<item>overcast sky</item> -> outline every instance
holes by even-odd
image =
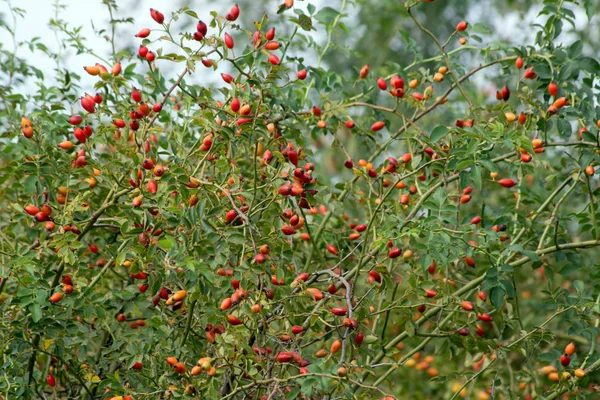
[[[13,17],[10,12],[9,4],[25,11],[24,18],[16,17],[16,31],[17,41],[28,42],[37,37],[41,38],[41,42],[54,51],[58,50],[58,42],[66,37],[60,33],[57,41],[55,29],[48,24],[52,18],[56,18],[56,0],[0,0],[0,16],[12,29]],[[58,18],[68,23],[71,28],[82,26],[81,35],[87,38],[87,45],[95,50],[97,54],[106,58],[111,54],[110,43],[96,33],[100,29],[110,29],[108,9],[103,0],[60,0],[61,8],[58,14]],[[113,17],[117,19],[134,18],[134,23],[117,25],[117,51],[129,47],[136,49],[140,40],[132,36],[144,27],[157,28],[157,24],[151,19],[149,11],[151,7],[159,9],[168,19],[173,12],[189,2],[185,0],[116,0],[120,12]],[[206,21],[211,19],[210,12],[214,10],[224,16],[234,2],[203,0],[193,2],[193,10],[197,12],[200,18]],[[21,46],[17,51],[18,56],[24,58],[44,71],[46,79],[53,77],[52,70],[55,66],[54,60],[40,60],[41,52],[32,53],[26,46]],[[63,54],[64,66],[71,70],[82,71],[83,65],[94,65],[99,60],[87,54],[77,55],[73,49],[67,49]],[[261,10],[271,16],[275,16],[279,5],[282,2],[272,1],[259,1]],[[12,40],[4,31],[0,31],[0,42],[5,48],[13,50]],[[92,86],[98,78],[82,74],[82,87]],[[203,78],[212,81],[218,80],[221,72],[228,72],[220,69],[218,73],[204,74]],[[239,1],[242,13],[257,2],[252,1]],[[307,1],[297,1],[295,7],[306,11]],[[311,0],[312,4],[318,7],[325,0]],[[163,67],[173,67],[172,63],[165,61]],[[336,6],[339,0],[334,0],[332,5]],[[188,16],[189,22],[194,21]],[[333,2],[328,0],[328,4]]]
[[[55,30],[49,26],[49,21],[56,16],[56,0],[0,0],[0,15],[11,27],[13,23],[9,8],[9,3],[26,11],[24,18],[17,18],[16,33],[18,41],[28,42],[35,37],[40,37],[44,44],[54,50],[58,50],[58,42],[55,36]],[[68,23],[70,27],[82,26],[82,36],[87,37],[88,43],[99,55],[107,57],[110,53],[110,44],[94,32],[93,25],[97,30],[103,28],[109,29],[109,14],[103,0],[59,0],[62,6],[57,17]],[[153,7],[159,9],[168,18],[173,11],[188,3],[190,0],[115,0],[120,8],[115,18],[135,18],[134,24],[118,25],[117,51],[129,47],[133,49],[137,48],[139,40],[132,35],[143,27],[157,28],[157,24],[150,17],[149,8]],[[530,31],[530,24],[536,21],[537,9],[531,9],[524,15],[517,12],[509,13],[496,20],[495,34],[501,37],[510,38],[521,44],[530,44],[534,37],[525,33]],[[193,8],[201,18],[207,21],[211,19],[210,11],[214,10],[223,16],[229,9],[234,1],[197,0],[192,2]],[[40,52],[32,53],[25,45],[18,49],[17,54],[43,70],[47,79],[51,79],[54,61],[41,58]],[[99,60],[87,54],[77,55],[70,49],[65,52],[64,65],[71,70],[80,71],[83,65],[92,65]],[[247,0],[238,0],[242,13],[250,7],[255,6],[252,10],[256,13],[256,7],[273,17],[281,1]],[[490,0],[482,0],[471,12],[467,19],[476,22]],[[338,9],[341,0],[309,0],[318,9],[326,4]],[[7,49],[13,49],[13,44],[5,31],[0,31],[0,42]],[[323,26],[316,25],[318,30],[310,35],[319,42],[325,39]],[[587,20],[585,14],[577,12],[577,29],[585,27]],[[97,78],[83,74],[82,87],[92,86]],[[219,79],[219,73],[210,74],[208,70],[202,78],[212,82]],[[295,1],[295,7],[305,11],[309,1]],[[354,11],[351,6],[345,10],[350,14],[350,20]],[[311,61],[312,52],[308,51],[304,57]],[[161,67],[172,67],[173,63],[165,62]],[[64,36],[60,36],[58,40],[64,40]],[[504,28],[511,25],[510,31]]]

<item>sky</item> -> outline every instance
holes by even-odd
[[[38,36],[44,44],[52,49],[57,51],[59,41],[65,39],[61,33],[57,38],[56,30],[49,25],[50,18],[57,18],[68,23],[70,27],[81,26],[81,35],[86,37],[88,45],[99,55],[106,56],[110,54],[110,44],[94,30],[109,27],[109,14],[104,0],[0,0],[0,17],[12,27],[13,23],[9,5],[25,10],[24,18],[17,18],[16,31],[17,40],[26,43]],[[134,18],[134,24],[119,25],[117,29],[117,51],[126,48],[136,49],[140,40],[133,37],[133,33],[144,27],[156,28],[156,24],[150,17],[149,9],[153,7],[161,10],[167,17],[175,10],[186,4],[189,0],[113,0],[119,5],[119,11],[115,18]],[[535,19],[539,9],[532,8],[525,14],[514,12],[502,16],[495,21],[495,33],[501,37],[517,38],[516,42],[532,42],[534,38],[527,34],[532,22],[542,22]],[[195,10],[201,19],[210,20],[210,11],[214,10],[223,16],[229,9],[234,1],[199,0],[192,2]],[[32,53],[26,45],[17,49],[17,55],[40,67],[46,75],[46,79],[52,79],[52,69],[55,65],[52,60],[40,59],[40,52]],[[87,54],[78,55],[71,49],[65,49],[64,65],[70,70],[80,71],[83,65],[93,65],[99,60]],[[253,4],[260,4],[260,8],[269,15],[274,16],[281,1],[238,0],[242,11]],[[340,0],[309,0],[317,9],[326,5],[339,9]],[[467,20],[477,21],[480,14],[485,11],[487,0],[482,0],[480,4],[473,9]],[[0,43],[6,48],[13,50],[12,38],[4,31],[0,31]],[[318,30],[312,33],[312,37],[318,42],[325,41],[325,35],[321,26],[317,26]],[[83,74],[82,87],[93,86],[97,78]],[[588,21],[583,13],[577,14],[578,29],[582,29]],[[207,72],[201,77],[209,82],[214,82],[220,79],[216,72],[211,75]],[[294,7],[306,10],[309,1],[296,1]],[[350,15],[346,21],[351,24],[353,8],[349,6],[346,10]],[[310,61],[316,62],[309,53],[302,55]],[[36,90],[32,82],[25,89]],[[173,67],[172,63],[164,62],[163,67]],[[62,5],[57,13],[57,4]],[[511,25],[511,30],[504,29]]]
[[[24,10],[23,18],[17,17],[15,33],[18,41],[26,44],[36,37],[41,38],[41,42],[53,51],[58,50],[58,42],[66,37],[50,25],[50,19],[58,19],[68,23],[70,29],[81,25],[81,36],[85,37],[87,45],[99,55],[106,57],[111,54],[111,44],[98,33],[98,29],[109,29],[110,16],[104,0],[30,0],[0,0],[0,17],[12,28],[14,23],[13,16],[10,12],[10,5]],[[118,19],[133,18],[135,23],[117,25],[117,51],[127,48],[136,49],[141,41],[132,35],[144,27],[156,28],[157,24],[151,19],[149,11],[151,7],[158,9],[168,18],[173,12],[189,2],[184,0],[115,0],[120,10],[114,17]],[[201,19],[207,21],[211,19],[210,12],[214,10],[224,16],[234,2],[205,0],[193,2],[193,9]],[[99,60],[87,54],[77,55],[73,49],[64,49],[64,65],[70,70],[81,71],[84,65],[94,65]],[[17,48],[17,55],[38,66],[40,62],[40,52],[33,52],[25,45]],[[259,2],[268,15],[276,15],[279,1]],[[4,31],[0,31],[0,43],[6,48],[13,50],[12,38]],[[43,60],[50,68],[41,67],[47,80],[53,76],[51,69],[55,67],[55,62],[51,60]],[[82,74],[82,87],[93,86],[98,78]],[[297,1],[295,7],[306,11],[307,1]],[[209,81],[220,80],[220,75],[215,72],[212,76],[203,76]],[[253,3],[239,1],[242,12]],[[318,7],[326,0],[311,0],[312,4]],[[186,16],[192,24],[190,30],[195,26],[195,20]],[[24,89],[36,90],[34,86],[27,85]],[[172,63],[165,62],[164,66],[171,67]],[[169,49],[165,48],[163,53],[168,53]],[[220,68],[219,72],[229,72]],[[57,13],[57,4],[61,5]],[[336,4],[340,0],[333,0]]]

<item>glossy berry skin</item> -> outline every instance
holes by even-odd
[[[402,253],[401,249],[397,248],[393,248],[393,249],[389,251],[388,256],[389,258],[393,259],[399,257]]]
[[[571,359],[569,355],[570,354],[564,353],[560,358],[560,362],[563,367],[567,367],[570,363]]]
[[[369,278],[369,282],[374,282],[381,283],[381,277],[380,275],[377,271],[373,270],[372,270],[368,272]]]
[[[277,362],[284,363],[290,362],[292,359],[292,355],[288,352],[280,352],[282,353],[278,353],[275,358]]]
[[[266,32],[265,37],[266,39],[270,41],[274,39],[275,37],[275,28],[273,27]]]
[[[233,49],[234,45],[234,41],[232,37],[227,33],[225,33],[224,36],[224,42],[227,48],[229,49]]]
[[[142,163],[142,167],[147,170],[153,169],[154,167],[154,162],[150,159],[146,158],[148,159],[144,159]]]
[[[80,116],[78,115],[74,115],[70,117],[68,121],[71,125],[80,125],[83,120],[84,119]]]
[[[565,347],[565,354],[569,355],[570,356],[574,354],[575,352],[575,344],[572,342]]]
[[[337,255],[338,253],[338,251],[336,247],[328,243],[326,247],[328,251],[329,252],[334,255]]]
[[[519,69],[521,69],[523,67],[524,63],[523,58],[519,56],[516,60],[515,62],[515,66]]]
[[[466,30],[468,26],[468,23],[464,21],[462,21],[457,25],[456,30],[460,32]]]
[[[229,21],[234,21],[239,17],[240,9],[239,11],[239,7],[236,3],[226,15],[225,18]]]
[[[369,71],[369,67],[370,66],[366,65],[362,67],[359,74],[360,79],[365,79],[368,75]]]
[[[381,121],[377,121],[379,122],[375,122],[371,127],[371,131],[376,132],[374,131],[378,131],[384,128],[385,126],[385,122]]]
[[[40,212],[39,208],[32,205],[30,205],[25,207],[24,206],[24,210],[30,215],[34,216],[38,213]]]
[[[150,12],[152,19],[154,19],[157,23],[162,24],[164,21],[164,15],[160,12],[159,11],[152,8],[150,8]]]
[[[428,273],[432,275],[435,273],[436,269],[437,266],[435,261],[434,261],[429,265],[428,269]]]
[[[517,184],[514,180],[506,178],[502,179],[497,182],[502,186],[506,188],[511,188]]]
[[[199,20],[196,26],[196,31],[202,35],[202,37],[206,36],[207,32],[207,25],[203,21]]]
[[[279,65],[280,63],[280,59],[274,54],[270,54],[268,58],[269,63],[271,63],[273,65]]]
[[[487,313],[483,313],[485,314],[478,314],[477,317],[480,320],[484,322],[490,322],[492,321],[492,317]]]
[[[233,326],[241,325],[242,323],[241,319],[235,315],[230,314],[228,315],[227,316],[227,322]]]
[[[337,316],[344,316],[346,315],[348,311],[346,308],[342,307],[335,307],[331,309],[331,311],[332,313]]]
[[[141,102],[142,99],[141,94],[138,89],[134,88],[131,94],[131,96],[132,100],[138,103]]]
[[[141,30],[134,36],[140,38],[145,38],[149,36],[151,32],[152,31],[148,28],[145,28]]]
[[[50,297],[50,302],[54,304],[55,304],[61,301],[63,297],[62,293],[58,292],[54,292]]]
[[[507,85],[505,85],[500,92],[504,101],[508,101],[510,97],[510,91]]]
[[[56,383],[56,381],[53,375],[51,374],[47,374],[46,379],[46,383],[51,387],[55,387]]]
[[[224,82],[229,83],[231,83],[233,80],[234,79],[233,76],[230,75],[225,73],[222,73],[221,76]]]
[[[534,67],[529,67],[525,72],[523,76],[526,79],[534,79],[538,76],[537,75],[533,70]]]
[[[398,75],[394,75],[391,79],[390,82],[394,89],[404,89],[404,82],[403,78],[399,77]]]
[[[95,111],[95,103],[93,99],[94,98],[86,97],[82,97],[80,102],[83,109],[87,111],[89,113],[94,113]]]
[[[298,334],[302,333],[304,329],[303,330],[302,326],[294,325],[291,330],[293,334],[297,335]]]
[[[38,222],[44,222],[49,220],[49,216],[43,212],[42,213],[41,211],[36,214],[35,213],[34,219]]]

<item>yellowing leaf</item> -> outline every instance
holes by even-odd
[[[101,382],[101,381],[98,375],[94,375],[93,373],[89,372],[84,375],[85,380],[86,380],[93,383],[97,383]]]

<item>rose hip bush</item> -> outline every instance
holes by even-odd
[[[523,46],[509,47],[478,21],[425,20],[422,14],[432,1],[406,2],[397,18],[408,19],[428,43],[406,42],[415,57],[400,64],[361,65],[344,74],[326,67],[327,53],[352,34],[346,5],[320,8],[287,0],[282,5],[262,4],[258,22],[244,22],[256,4],[243,1],[220,13],[183,8],[169,15],[154,8],[127,19],[112,1],[106,1],[113,28],[97,31],[111,43],[112,54],[97,54],[75,28],[56,18],[51,22],[67,45],[90,60],[83,70],[65,70],[59,57],[36,39],[28,44],[35,54],[56,60],[55,81],[44,77],[52,71],[28,64],[6,41],[1,48],[0,258],[2,398],[102,398],[123,399],[192,398],[256,399],[293,398],[477,399],[594,398],[600,365],[597,346],[600,289],[595,259],[599,254],[597,163],[600,119],[596,80],[600,67],[581,41],[564,42],[561,35],[582,12],[576,3],[547,1]],[[135,39],[135,49],[121,45],[115,26]],[[456,26],[447,38],[435,34],[440,24]],[[425,58],[420,47],[432,45],[436,56]],[[5,38],[13,35],[14,25],[4,24]],[[14,7],[15,24],[24,11]]]

